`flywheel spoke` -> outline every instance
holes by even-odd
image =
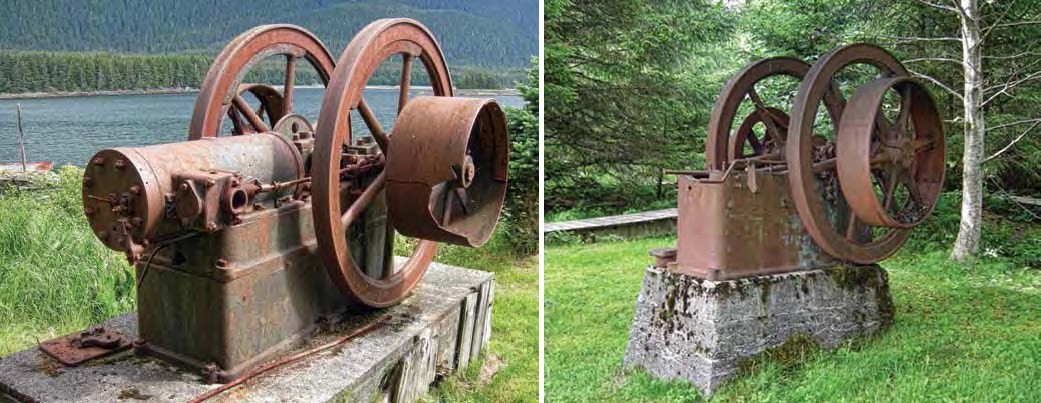
[[[413,57],[411,54],[403,53],[402,55],[403,61],[400,85],[398,105],[398,113],[400,113],[407,101],[408,103],[411,78]]]
[[[295,75],[296,61],[297,57],[294,55],[287,55],[286,70],[283,91],[283,117],[292,113],[292,105],[295,86]]]
[[[845,234],[846,238],[852,241],[855,241],[857,227],[858,221],[856,217],[855,212],[851,209],[849,209],[849,213],[847,219],[847,224]]]
[[[389,137],[382,128],[378,120],[366,101],[363,98],[358,105],[358,110],[363,120],[382,151],[388,153]]]
[[[259,132],[266,132],[270,130],[266,123],[263,120],[247,103],[242,97],[243,96],[236,94],[233,100],[234,105],[240,112],[244,114],[248,122]]]
[[[386,172],[381,172],[365,189],[362,193],[348,208],[341,216],[341,225],[345,228],[349,227],[368,207],[371,202],[384,187],[385,180],[386,176]]]
[[[753,102],[762,122],[767,129],[767,133],[764,133],[764,140],[768,134],[777,142],[779,142],[781,138],[780,130],[775,123],[778,119],[774,117],[760,97],[754,87],[751,88],[749,88],[748,95]]]
[[[886,175],[887,177],[885,183],[886,189],[885,187],[884,195],[883,210],[888,212],[892,204],[897,186],[899,181],[895,174],[892,170],[887,170]]]
[[[245,133],[243,126],[243,123],[240,116],[237,112],[237,108],[230,108],[230,106],[227,110],[227,114],[233,125],[232,132],[233,135],[240,135]]]
[[[897,119],[899,126],[899,133],[905,136],[909,136],[913,134],[911,124],[912,98],[909,87],[901,92],[901,108]]]

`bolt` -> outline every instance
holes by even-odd
[[[130,192],[135,195],[139,195],[141,192],[141,188],[139,185],[135,185],[130,188]]]
[[[117,159],[114,164],[115,168],[119,169],[123,169],[126,165],[126,161],[121,159]]]
[[[183,191],[187,191],[190,189],[190,185],[187,183],[185,182],[180,185],[180,189]]]
[[[87,176],[86,175],[83,179],[83,186],[86,187],[91,187],[93,183],[93,179],[91,177]]]
[[[89,207],[85,207],[84,210],[84,214],[88,216],[94,215],[95,211],[93,208]]]
[[[212,232],[217,230],[217,224],[213,222],[210,222],[206,224],[206,230]]]
[[[237,187],[241,184],[240,183],[238,179],[233,179],[231,182],[231,186],[233,187]]]
[[[96,236],[101,239],[105,239],[107,236],[107,232],[103,230],[101,230],[96,232]]]
[[[219,268],[225,268],[228,266],[228,262],[226,259],[222,258],[218,258],[216,261],[216,266]]]
[[[215,181],[212,179],[206,179],[204,183],[206,187],[210,187],[214,185],[215,185]]]
[[[92,159],[92,163],[97,166],[101,166],[104,165],[104,159],[101,157],[94,157],[96,158]]]

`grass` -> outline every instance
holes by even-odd
[[[27,191],[6,191],[0,194],[0,337],[0,357],[28,348],[37,342],[76,331],[134,309],[134,276],[123,255],[106,248],[95,238],[83,217],[80,196],[81,169],[63,167],[58,177],[41,190]],[[461,375],[447,378],[427,399],[441,401],[493,401],[498,402],[535,401],[538,391],[538,265],[536,257],[511,257],[496,238],[487,247],[479,250],[457,247],[440,248],[437,260],[444,263],[493,271],[496,277],[491,346],[482,359]]]
[[[47,184],[46,190],[26,191],[6,191],[0,195],[0,305],[0,356],[8,355],[43,340],[73,332],[132,309],[134,302],[134,276],[123,255],[106,248],[96,239],[82,215],[82,206],[79,195],[80,170],[64,169],[57,180]]]
[[[1041,395],[1041,272],[1001,259],[982,258],[965,267],[946,261],[947,251],[937,247],[930,252],[903,252],[882,263],[889,272],[896,312],[895,323],[885,334],[857,343],[852,343],[831,351],[813,350],[801,363],[766,362],[750,375],[727,384],[710,399],[718,401],[1037,401]],[[546,400],[553,402],[616,401],[698,401],[704,399],[687,383],[658,381],[639,371],[623,372],[621,364],[644,267],[651,261],[647,249],[675,244],[671,237],[621,242],[549,246],[545,259]]]

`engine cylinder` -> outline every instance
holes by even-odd
[[[97,237],[112,249],[127,252],[131,260],[152,240],[194,229],[213,230],[233,223],[254,204],[269,204],[294,192],[295,186],[281,187],[269,192],[259,192],[259,185],[296,180],[305,176],[301,155],[294,145],[281,136],[273,133],[260,133],[248,135],[212,138],[142,147],[123,147],[103,150],[94,155],[85,170],[82,194],[85,214]]]

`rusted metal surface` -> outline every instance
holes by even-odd
[[[907,77],[879,79],[860,87],[851,98],[842,119],[837,147],[838,172],[843,194],[859,220],[875,227],[910,228],[922,222],[934,207],[941,191],[945,172],[945,138],[942,119],[931,96],[924,87]],[[891,89],[900,95],[899,111],[890,130],[879,131],[875,129],[883,98]],[[876,189],[881,190],[876,197]]]
[[[432,34],[418,22],[408,19],[383,19],[366,26],[347,46],[340,58],[324,95],[320,115],[324,118],[317,128],[317,144],[312,166],[314,216],[320,256],[334,281],[352,298],[368,306],[383,307],[397,303],[414,288],[435,254],[436,241],[420,240],[406,263],[394,268],[389,257],[393,254],[394,229],[389,225],[383,225],[383,248],[365,248],[366,256],[353,255],[346,234],[349,227],[342,220],[347,203],[343,200],[341,189],[345,180],[339,173],[348,159],[340,151],[341,145],[354,143],[358,140],[351,126],[350,112],[357,110],[378,144],[388,144],[392,150],[393,134],[385,132],[370,114],[363,98],[365,86],[379,65],[393,56],[402,56],[403,78],[414,57],[421,61],[427,72],[435,96],[452,96],[451,80],[442,52]],[[366,274],[358,263],[361,259],[382,262],[383,268],[378,276]],[[409,80],[401,80],[398,111],[402,110],[408,101]],[[377,244],[379,228],[375,228],[363,237],[370,244]],[[349,178],[350,186],[364,187],[372,178]],[[370,203],[367,209],[384,210],[385,202]]]
[[[442,97],[419,97],[409,102],[400,115],[395,127],[394,147],[387,164],[387,191],[390,215],[395,228],[407,236],[474,247],[484,245],[494,229],[504,200],[507,182],[509,141],[504,112],[493,99],[466,99]]]
[[[788,195],[787,181],[784,174],[757,171],[754,164],[750,164],[748,169],[733,169],[718,180],[705,179],[701,180],[686,176],[679,176],[677,252],[674,265],[666,266],[674,271],[712,280],[724,280],[759,275],[817,268],[832,260],[825,255],[820,254],[812,239],[806,233]]]
[[[107,356],[127,349],[131,346],[132,340],[115,330],[102,326],[98,326],[93,328],[40,343],[40,349],[63,364],[69,366],[76,366],[90,360]]]
[[[676,261],[672,264],[658,255],[658,262],[676,271],[716,280],[815,268],[837,260],[863,264],[873,263],[892,255],[908,237],[910,229],[920,223],[934,208],[943,183],[945,150],[942,120],[932,97],[891,54],[872,44],[855,44],[832,50],[810,66],[799,60],[785,57],[760,60],[739,71],[723,88],[710,117],[706,154],[707,169],[702,171],[666,170],[679,176],[679,211]],[[765,99],[758,94],[767,79],[782,75],[801,80],[790,109],[785,110],[785,99]],[[874,69],[878,75],[856,88],[847,104],[839,83],[849,85],[852,76],[865,75],[864,66]],[[895,97],[899,112],[891,120],[883,111]],[[741,111],[749,111],[735,130],[731,131]],[[830,126],[817,120],[827,116]]]
[[[246,208],[258,203],[270,205],[293,190],[258,194],[251,184],[289,181],[304,177],[303,160],[296,148],[283,137],[272,133],[256,134],[133,148],[118,148],[103,150],[96,154],[85,168],[83,187],[84,212],[96,235],[112,249],[123,251],[134,261],[140,258],[146,247],[157,239],[195,230],[215,231],[235,222]]]
[[[192,117],[189,141],[143,147],[106,149],[97,153],[86,166],[83,182],[84,213],[97,237],[111,249],[123,251],[136,268],[139,339],[134,342],[135,351],[199,371],[211,381],[232,381],[308,338],[321,321],[361,307],[386,307],[407,298],[431,262],[437,241],[477,246],[487,240],[497,220],[505,192],[509,141],[503,112],[493,100],[451,98],[450,76],[437,43],[423,25],[408,19],[388,19],[372,23],[350,42],[336,70],[326,48],[306,30],[288,25],[261,26],[237,37],[217,58],[207,74]],[[365,84],[380,63],[394,55],[405,55],[395,136],[383,130],[362,98]],[[293,78],[298,60],[310,62],[329,85],[317,123],[293,112]],[[253,66],[272,56],[287,58],[283,89],[264,84],[240,83]],[[436,97],[408,100],[412,60],[419,60],[429,73]],[[411,257],[399,268],[393,264],[394,227],[420,240]],[[369,135],[351,132],[350,116],[356,109],[369,127]],[[458,207],[444,208],[445,195],[460,196]],[[219,137],[222,120],[231,120],[231,136]],[[58,339],[43,346],[68,344],[68,340]],[[66,349],[65,356],[86,351]]]

